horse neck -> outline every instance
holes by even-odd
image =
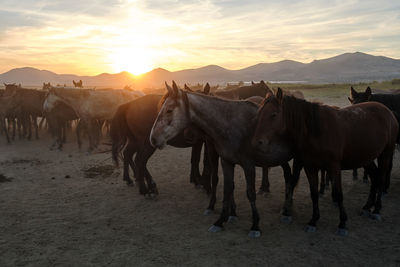
[[[191,121],[216,141],[227,142],[231,136],[234,139],[240,138],[249,133],[249,130],[252,129],[250,121],[256,116],[257,108],[255,104],[245,101],[234,101],[222,99],[215,97],[206,96],[198,94],[187,93],[189,105],[189,110]]]
[[[82,92],[78,91],[74,92],[75,91],[61,91],[61,93],[55,95],[62,100],[61,101],[68,105],[72,107],[76,113],[80,113],[79,110],[82,105],[82,103],[84,99],[82,96]]]

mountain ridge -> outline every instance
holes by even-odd
[[[232,70],[213,64],[197,68],[170,71],[162,68],[156,68],[146,73],[136,76],[126,71],[114,74],[104,73],[93,76],[81,76],[74,74],[60,74],[47,70],[42,70],[32,67],[14,68],[0,75],[0,82],[38,86],[45,82],[50,82],[54,84],[64,84],[71,85],[73,80],[82,80],[85,86],[116,87],[121,88],[126,85],[134,85],[137,89],[148,87],[158,87],[163,86],[164,82],[174,80],[179,83],[200,83],[209,82],[213,84],[231,82],[258,80],[275,81],[304,81],[310,83],[334,83],[379,81],[400,78],[400,60],[382,56],[376,56],[360,52],[346,53],[323,59],[313,60],[309,64],[287,59],[272,63],[260,63],[236,70]]]

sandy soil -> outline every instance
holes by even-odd
[[[346,238],[334,235],[338,222],[338,210],[332,203],[329,193],[322,197],[320,203],[321,216],[316,233],[306,233],[302,230],[310,218],[312,209],[307,182],[303,172],[294,200],[294,221],[290,224],[281,224],[279,214],[284,195],[283,175],[280,168],[273,168],[270,175],[271,193],[266,197],[258,197],[257,203],[261,218],[262,237],[256,240],[246,237],[251,224],[250,207],[246,198],[243,171],[237,167],[235,196],[237,201],[239,221],[226,226],[224,231],[214,234],[206,231],[217,218],[221,208],[222,191],[219,191],[216,214],[203,216],[208,200],[205,193],[189,184],[190,150],[169,147],[155,153],[148,165],[158,185],[160,193],[158,200],[149,200],[139,195],[136,187],[128,187],[122,181],[121,170],[113,168],[109,154],[87,154],[78,150],[75,143],[68,143],[62,152],[48,150],[51,143],[49,136],[43,134],[39,141],[18,141],[6,146],[1,136],[0,144],[0,266],[177,266],[279,266],[400,266],[400,168],[398,151],[395,156],[390,194],[384,197],[381,223],[358,215],[367,197],[369,185],[362,183],[362,179],[353,182],[350,171],[343,172],[344,201],[349,218],[348,224],[349,234]],[[322,99],[336,105],[345,105],[346,98]],[[257,170],[259,184],[261,171]]]

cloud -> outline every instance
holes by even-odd
[[[140,61],[147,67],[162,67],[172,70],[195,67],[211,64],[218,64],[231,69],[237,69],[261,62],[272,62],[286,59],[290,59],[306,62],[347,52],[360,51],[400,58],[400,1],[393,1],[320,1],[315,0],[297,1],[292,0],[276,1],[263,1],[259,0],[243,1],[211,0],[197,1],[162,0],[62,1],[16,1],[5,0],[0,9],[0,71],[5,71],[12,67],[19,67],[29,65],[61,72],[75,72],[81,74],[94,74],[105,71],[110,72],[120,71],[131,64],[140,67]]]

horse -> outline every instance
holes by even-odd
[[[377,219],[381,218],[379,213],[382,206],[381,198],[384,187],[390,173],[395,145],[398,138],[399,124],[391,111],[382,104],[374,102],[357,104],[341,109],[294,98],[290,96],[283,96],[282,90],[278,90],[277,95],[268,95],[258,113],[257,126],[253,137],[252,144],[265,153],[277,156],[281,154],[287,155],[289,151],[294,154],[295,159],[299,160],[304,167],[310,186],[311,196],[313,204],[313,216],[306,227],[306,231],[311,232],[316,231],[316,224],[320,216],[318,202],[318,170],[327,170],[329,176],[333,182],[332,194],[338,205],[340,213],[340,222],[336,234],[345,236],[348,232],[346,228],[347,215],[344,208],[341,180],[341,170],[364,167],[371,178],[371,185],[368,199],[363,208],[363,213]],[[373,161],[378,158],[378,167]],[[371,215],[369,209],[375,207]]]
[[[255,119],[258,109],[258,105],[252,102],[244,100],[231,100],[180,90],[174,81],[171,88],[167,83],[166,85],[168,92],[163,98],[162,105],[152,128],[150,136],[150,141],[153,146],[162,149],[171,139],[188,126],[193,125],[205,132],[213,141],[216,151],[220,157],[224,176],[224,185],[223,208],[219,218],[209,229],[210,232],[220,232],[223,228],[223,223],[236,219],[236,206],[233,199],[234,181],[234,168],[236,164],[240,165],[245,172],[247,187],[247,194],[252,210],[252,224],[248,237],[258,237],[262,235],[259,226],[260,218],[256,207],[255,166],[268,167],[283,165],[285,180],[291,179],[291,170],[287,162],[282,163],[282,158],[269,157],[264,159],[264,154],[256,152],[249,142],[255,127]],[[269,166],[265,166],[264,162],[270,162]],[[279,161],[279,165],[273,163]]]
[[[46,109],[51,110],[55,104],[59,101],[63,102],[68,105],[74,110],[76,114],[88,128],[89,144],[88,152],[91,152],[96,146],[98,142],[100,129],[99,121],[111,120],[120,105],[144,95],[143,93],[138,91],[118,90],[95,90],[85,89],[77,90],[75,89],[51,88],[47,94]]]
[[[13,102],[14,108],[19,110],[17,117],[19,121],[21,121],[24,127],[24,132],[26,132],[26,127],[28,131],[28,138],[30,141],[32,134],[31,125],[33,124],[35,131],[35,135],[37,140],[39,138],[38,131],[37,117],[43,117],[43,103],[45,99],[46,92],[39,90],[30,89],[22,88],[18,85],[14,84],[6,84],[5,95],[13,95]]]
[[[390,109],[394,114],[398,122],[400,123],[400,94],[394,90],[389,91],[385,91],[377,89],[372,89],[368,86],[364,92],[359,92],[355,91],[353,87],[351,87],[349,100],[351,104],[356,104],[371,101],[373,101],[381,103]],[[364,175],[363,179],[365,183],[368,179],[368,177],[364,171]],[[379,93],[373,93],[377,91]]]
[[[159,103],[163,96],[159,95],[149,94],[122,105],[118,109],[111,122],[110,133],[112,141],[112,158],[117,166],[119,154],[123,149],[123,179],[129,185],[133,184],[132,180],[129,176],[129,166],[133,169],[134,175],[139,186],[139,193],[147,196],[154,197],[158,194],[158,190],[146,165],[149,159],[156,150],[150,143],[149,138],[152,126],[157,116],[158,112]],[[185,134],[183,130],[175,137],[168,144],[175,147],[181,148],[192,147],[191,168],[190,181],[196,185],[200,183],[200,177],[199,164],[202,145],[204,141],[200,136],[195,136],[191,135],[190,138],[185,138]],[[206,159],[204,162],[204,172],[208,167]],[[147,187],[144,181],[146,178]],[[133,157],[136,153],[134,162]]]
[[[259,96],[264,97],[270,90],[263,80],[259,83],[252,83],[252,85],[239,87],[229,90],[220,91],[216,91],[214,95],[220,97],[224,98],[237,100],[241,99],[245,99],[254,96]]]
[[[79,119],[72,107],[68,105],[61,101],[56,101],[54,105],[51,105],[47,102],[52,101],[51,96],[47,96],[43,105],[43,108],[46,119],[48,121],[49,127],[52,133],[55,138],[55,142],[51,145],[51,149],[56,146],[60,150],[62,151],[63,145],[66,141],[66,131],[68,122]],[[81,143],[80,138],[79,129],[82,127],[77,127],[76,132],[77,130],[78,145]]]
[[[53,87],[51,86],[50,82],[47,83],[43,83],[42,90],[48,90]],[[57,86],[59,86],[58,83]]]
[[[83,88],[83,84],[82,80],[79,80],[79,82],[76,82],[73,80],[74,87],[77,88]]]

